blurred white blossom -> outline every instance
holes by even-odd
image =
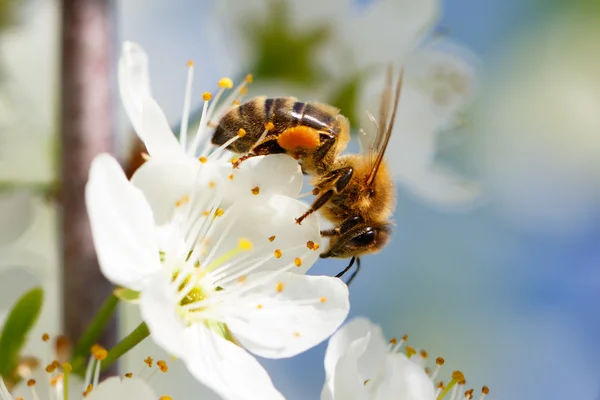
[[[355,318],[346,324],[331,337],[325,356],[326,381],[321,394],[321,400],[367,400],[371,399],[434,400],[472,399],[474,390],[466,390],[463,397],[464,386],[466,382],[463,374],[459,371],[454,371],[447,385],[441,383],[434,386],[434,382],[444,362],[443,358],[436,358],[436,367],[432,372],[425,369],[426,352],[419,352],[407,346],[402,350],[406,338],[385,340],[380,327],[363,318]],[[484,386],[478,399],[483,399],[490,390]]]

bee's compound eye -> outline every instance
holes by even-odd
[[[368,228],[366,231],[355,237],[348,242],[353,246],[360,247],[362,247],[367,246],[371,244],[375,241],[377,233],[373,228]]]

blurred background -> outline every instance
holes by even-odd
[[[149,53],[152,91],[174,127],[180,123],[188,58],[197,63],[193,104],[200,104],[200,92],[214,90],[219,77],[255,74],[250,94],[285,95],[335,104],[356,126],[368,126],[365,109],[375,110],[383,66],[390,62],[405,66],[406,80],[397,123],[387,154],[399,187],[393,241],[379,254],[363,258],[363,269],[351,287],[351,315],[365,316],[382,325],[387,337],[409,335],[411,344],[446,358],[446,373],[460,368],[474,387],[491,386],[490,399],[597,399],[600,394],[600,137],[600,2],[594,0],[435,1],[431,0],[272,0],[232,1],[64,0],[0,0],[0,322],[17,295],[39,283],[46,289],[44,309],[35,332],[63,332],[63,302],[75,301],[62,284],[64,273],[75,283],[79,278],[62,265],[65,193],[56,190],[71,181],[60,167],[61,151],[74,143],[63,144],[69,98],[77,100],[82,87],[108,87],[109,112],[97,121],[115,135],[105,141],[126,165],[138,147],[117,95],[115,71],[122,40],[139,42]],[[97,78],[65,84],[71,75],[61,51],[69,8],[90,2],[108,28],[90,35],[108,35],[104,49],[108,81]],[[324,344],[294,359],[263,361],[278,388],[289,400],[317,399],[324,381]],[[170,372],[151,381],[158,393],[178,399],[217,397],[194,381],[182,365],[173,364]],[[148,340],[126,357],[121,371],[138,370],[145,355],[166,356]],[[119,336],[126,335],[140,322],[136,306],[120,308]],[[346,265],[341,260],[321,260],[310,273],[335,275]],[[81,277],[82,285],[106,285]],[[32,340],[27,349],[34,353],[41,344]]]

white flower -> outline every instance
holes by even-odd
[[[356,318],[346,324],[331,337],[325,356],[326,381],[321,394],[321,400],[363,400],[373,399],[382,400],[391,399],[414,400],[444,400],[472,399],[474,390],[466,390],[463,398],[464,376],[460,371],[454,371],[451,380],[445,387],[443,383],[438,384],[436,389],[433,382],[444,362],[442,358],[436,359],[436,368],[430,375],[424,368],[426,353],[421,351],[417,356],[415,349],[406,346],[406,354],[399,352],[406,339],[385,341],[380,327],[363,318]],[[480,399],[483,399],[489,391],[484,385]]]
[[[198,167],[186,161],[171,161],[152,158],[136,172],[130,184],[117,163],[111,156],[101,155],[93,162],[86,191],[86,198],[93,235],[102,271],[113,283],[141,292],[140,303],[142,315],[149,327],[154,341],[173,355],[182,359],[195,377],[225,398],[281,398],[264,369],[241,346],[258,355],[271,358],[290,357],[311,348],[325,339],[342,323],[349,310],[347,287],[337,278],[302,275],[316,260],[320,234],[316,215],[299,226],[294,218],[307,208],[298,200],[278,194],[241,198],[228,207],[221,208],[224,186],[221,177],[211,163],[203,163]]]
[[[188,65],[188,79],[182,119],[183,122],[179,140],[175,137],[160,107],[152,97],[149,82],[148,57],[140,46],[131,42],[124,42],[119,63],[119,87],[123,105],[136,132],[145,145],[151,157],[156,159],[177,160],[188,163],[196,168],[205,163],[214,164],[224,178],[224,204],[229,204],[244,197],[264,196],[274,193],[290,196],[297,196],[302,188],[303,178],[298,162],[286,155],[276,155],[268,157],[256,157],[241,164],[238,169],[233,169],[231,163],[232,153],[224,151],[225,145],[216,150],[210,145],[211,127],[232,104],[240,99],[248,82],[252,79],[249,75],[242,84],[232,90],[225,100],[220,101],[228,89],[232,89],[233,84],[229,78],[223,78],[219,83],[220,90],[214,97],[208,93],[203,94],[204,105],[201,119],[193,138],[188,138],[188,127],[194,66],[190,61]]]
[[[475,68],[477,64],[475,56],[463,47],[449,40],[435,39],[410,54],[408,58],[398,59],[397,64],[403,65],[405,69],[402,92],[394,127],[387,151],[390,168],[398,183],[418,197],[426,201],[431,205],[447,210],[471,207],[481,198],[482,192],[478,184],[467,180],[448,167],[436,160],[440,135],[460,124],[460,119],[473,98],[476,88]],[[381,75],[374,77],[365,90],[367,94],[362,97],[361,109],[376,112],[384,80]],[[368,128],[372,126],[363,111],[362,127]]]

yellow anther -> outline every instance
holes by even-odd
[[[264,127],[265,127],[266,130],[270,131],[274,129],[274,125],[273,123],[269,121],[270,122],[265,123]]]
[[[194,65],[193,59],[192,61],[191,59],[187,61],[187,66],[189,67],[193,67]]]
[[[271,242],[273,242],[276,238],[276,236],[274,235],[270,237],[267,239]]]
[[[276,286],[276,288],[277,292],[281,293],[283,291],[284,287],[284,282],[278,282]]]
[[[245,238],[241,238],[238,243],[239,248],[243,250],[251,250],[253,246],[252,242],[249,240]]]
[[[302,335],[298,332],[294,332],[294,336],[296,337],[300,337]]]
[[[320,303],[325,303],[327,300],[327,298],[325,297],[321,297],[320,299]]]
[[[209,216],[210,214],[210,212],[209,211],[205,211],[201,214],[203,214],[203,216]]]
[[[224,210],[221,208],[217,208],[217,210],[215,212],[215,216],[219,217],[223,215],[224,214]]]
[[[309,241],[311,240],[307,241],[306,245],[308,249],[313,250],[315,244],[314,241]]]
[[[72,367],[70,363],[65,362],[65,363],[62,364],[63,371],[68,374],[69,373],[72,371]]]
[[[108,353],[106,349],[101,346],[98,345],[92,355],[98,360],[100,361],[105,359],[106,358]]]
[[[234,175],[232,174],[231,173],[228,177],[229,180],[233,180],[234,179]]]
[[[125,373],[125,378],[132,378],[133,375],[130,371],[129,373]]]
[[[313,248],[312,250],[317,251],[315,250],[319,249],[320,245],[318,243],[314,243]]]
[[[298,267],[302,266],[302,259],[297,257],[296,259],[295,257],[294,264]]]
[[[208,161],[207,157],[203,156],[200,156],[198,160],[200,161],[198,162],[205,163]]]
[[[177,200],[175,204],[176,207],[180,207],[185,204],[189,202],[190,198],[189,195],[183,195],[181,199]]]
[[[466,380],[465,379],[464,375],[461,371],[457,370],[456,370],[452,372],[452,379],[459,383],[460,383]]]
[[[251,74],[247,74],[245,78],[246,83],[252,83],[253,79],[253,75]]]
[[[276,249],[274,252],[274,256],[277,258],[283,257],[282,256],[282,251],[280,249]]]
[[[231,163],[234,165],[238,163],[239,159],[240,158],[232,158]]]
[[[165,360],[160,360],[156,362],[156,364],[161,371],[161,372],[165,373],[168,372],[168,366]]]
[[[212,94],[209,92],[204,92],[202,95],[203,100],[206,101],[210,101],[212,98]]]
[[[436,364],[440,366],[442,366],[445,362],[444,358],[440,357],[437,357],[436,360]]]
[[[258,195],[260,192],[260,188],[257,186],[253,188],[252,187],[251,191],[253,195]]]
[[[428,354],[426,350],[421,350],[420,352],[420,356],[423,358],[427,358],[428,356]]]
[[[246,136],[247,133],[245,129],[241,128],[238,131],[237,135],[240,137],[242,137]]]
[[[257,309],[262,309],[263,307],[263,305],[262,304],[258,304],[257,307]]]
[[[236,99],[237,100],[232,101],[232,105],[237,106],[238,106],[242,103],[240,101]]]
[[[49,341],[50,337],[48,333],[44,333],[42,336],[42,340],[45,342]]]
[[[88,384],[88,385],[83,393],[84,397],[88,395],[93,389],[93,385],[92,384]]]
[[[414,355],[416,354],[416,350],[410,346],[406,346],[405,351],[407,357],[410,358]]]
[[[244,87],[241,87],[239,92],[240,92],[241,95],[246,95],[248,92],[248,90],[247,86],[242,86]]]
[[[214,188],[216,186],[216,182],[212,181],[210,181],[209,184],[209,188]]]
[[[161,400],[173,400],[171,396],[162,396],[158,399]]]
[[[52,364],[48,364],[45,368],[45,371],[48,373],[53,373],[56,369],[55,365],[51,363]]]
[[[406,342],[408,339],[408,335],[404,335],[402,338],[402,340]]]
[[[225,78],[221,78],[218,82],[218,86],[222,88],[226,88],[229,89],[233,88],[233,82],[230,78],[224,77]]]
[[[144,363],[148,365],[148,367],[150,367],[151,368],[153,364],[153,360],[152,357],[148,356],[144,361]]]
[[[31,387],[35,385],[36,383],[35,379],[29,379],[27,382],[27,386]]]
[[[489,394],[489,388],[487,386],[483,386],[481,390],[482,393],[486,395]]]

